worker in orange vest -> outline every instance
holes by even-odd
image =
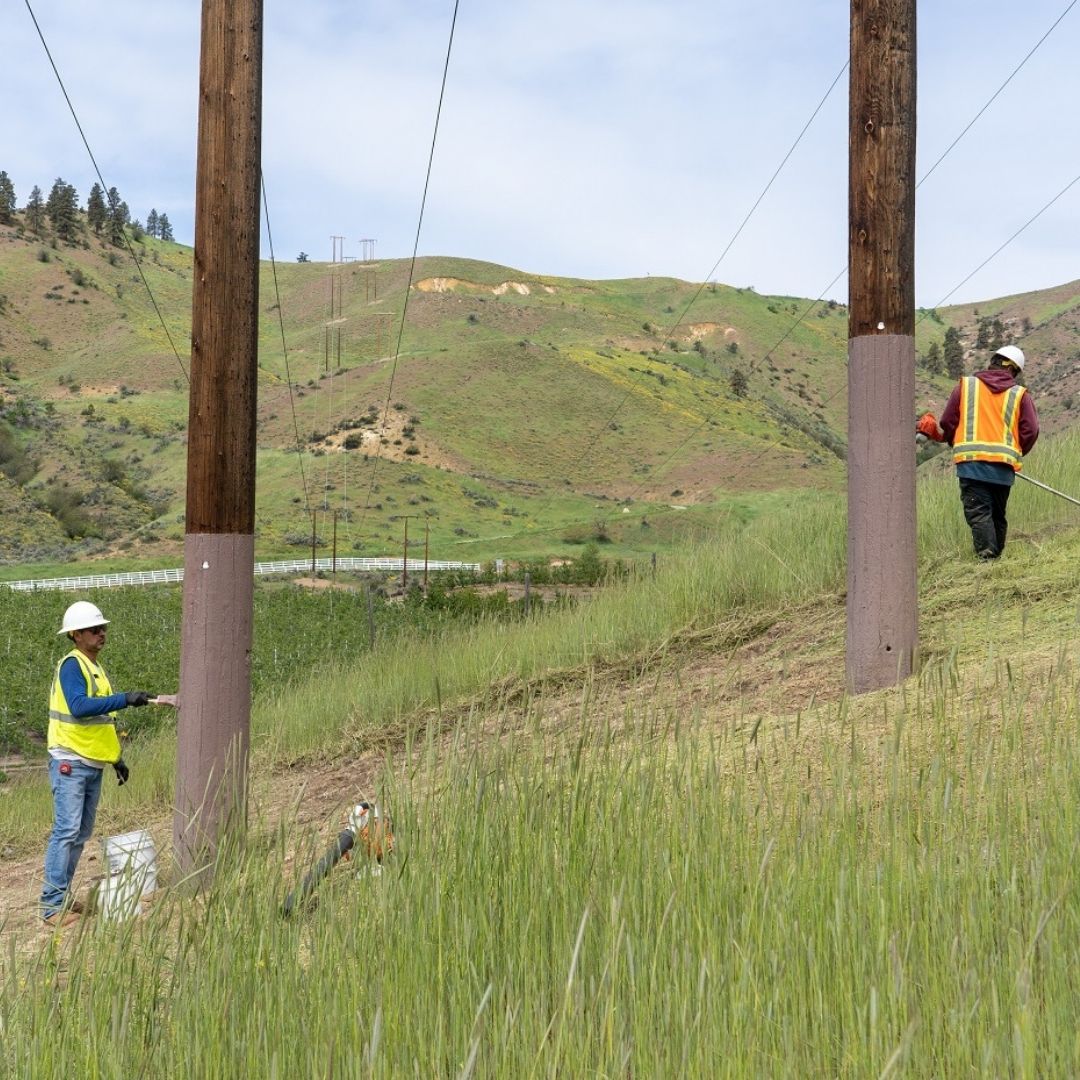
[[[965,518],[970,527],[976,556],[981,559],[997,559],[1004,549],[1007,532],[1006,508],[1016,472],[1020,471],[1022,458],[1032,449],[1039,435],[1039,421],[1031,395],[1015,380],[1025,367],[1025,353],[1014,345],[1005,345],[994,354],[987,369],[960,379],[949,399],[939,423],[930,412],[919,419],[916,430],[932,439],[952,445]]]

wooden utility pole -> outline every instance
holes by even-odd
[[[429,539],[430,523],[425,521],[424,559],[423,586],[423,590],[426,596],[428,586],[429,549]]]
[[[916,0],[851,0],[849,155],[848,553],[847,574],[847,678],[850,691],[860,693],[896,684],[912,672],[918,645],[917,611],[914,425],[915,417],[914,256],[916,81]]]
[[[333,530],[332,553],[332,573],[336,578],[337,546],[337,526],[338,512],[335,508],[333,512]]]
[[[181,874],[196,881],[209,866],[228,825],[245,826],[250,710],[250,664],[253,600],[261,118],[262,0],[203,0],[202,12],[192,331],[185,535],[185,569],[181,647],[174,847]]]
[[[311,513],[312,528],[311,535],[311,573],[314,578],[316,571],[317,528],[317,512],[313,509]]]

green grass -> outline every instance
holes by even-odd
[[[860,698],[747,712],[737,699],[685,698],[658,673],[683,666],[694,633],[721,654],[783,620],[842,618],[844,519],[839,499],[731,519],[700,547],[605,592],[587,605],[515,626],[482,624],[425,637],[404,634],[357,662],[337,657],[295,687],[260,695],[253,726],[255,777],[295,760],[336,761],[386,746],[386,768],[361,790],[342,785],[341,803],[375,794],[394,817],[397,848],[381,876],[357,875],[355,861],[333,872],[314,910],[283,920],[279,904],[319,852],[319,840],[286,816],[255,819],[243,851],[225,846],[213,888],[194,900],[172,892],[141,922],[100,923],[65,945],[11,946],[0,961],[4,1063],[13,1075],[453,1075],[830,1076],[1071,1075],[1080,1070],[1076,1025],[1080,899],[1075,877],[1080,734],[1075,664],[1080,532],[1060,501],[1019,486],[1010,505],[1014,532],[1004,560],[988,567],[973,561],[952,478],[927,476],[919,491],[924,668],[901,687]],[[164,732],[132,748],[133,783],[105,798],[101,830],[120,831],[165,813],[172,798],[173,740]],[[0,802],[0,833],[8,844],[41,839],[50,809],[41,782],[18,782]],[[1039,446],[1039,477],[1062,487],[1075,472],[1080,440],[1063,438]],[[841,663],[837,632],[803,645],[826,665]]]
[[[171,895],[138,924],[102,924],[64,948],[10,954],[2,960],[4,1061],[12,1074],[177,1075],[608,1075],[809,1076],[1069,1075],[1080,1066],[1074,1023],[1080,907],[1075,884],[1077,739],[1074,680],[1061,675],[1026,711],[1010,708],[1008,692],[964,702],[932,676],[897,698],[888,721],[856,733],[854,718],[823,710],[758,754],[743,734],[679,717],[658,701],[632,713],[618,738],[584,712],[572,737],[520,733],[497,745],[467,725],[448,753],[421,739],[379,782],[380,798],[394,810],[397,848],[380,877],[356,876],[357,862],[342,865],[322,890],[317,910],[284,920],[278,906],[318,850],[310,838],[297,840],[289,823],[258,822],[243,852],[223,855],[214,887],[197,902]]]

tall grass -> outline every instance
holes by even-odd
[[[1074,1075],[1080,1067],[1074,1012],[1080,987],[1080,897],[1075,884],[1080,756],[1075,677],[1061,673],[1033,694],[1007,684],[972,701],[941,667],[890,699],[890,711],[856,719],[843,707],[806,716],[799,731],[777,727],[751,744],[745,731],[679,725],[664,702],[636,715],[618,739],[587,715],[576,740],[544,740],[531,730],[494,744],[480,730],[463,732],[450,751],[424,740],[383,777],[383,791],[395,817],[398,848],[379,877],[343,863],[323,887],[317,908],[285,920],[279,904],[314,852],[285,868],[289,829],[257,828],[245,851],[226,854],[211,892],[196,901],[169,897],[134,925],[97,924],[84,935],[25,959],[14,952],[2,960],[2,1059],[11,1075],[366,1076],[811,1076]]]
[[[278,755],[304,754],[332,744],[346,704],[351,715],[344,732],[352,742],[369,738],[417,710],[437,708],[483,692],[507,679],[530,680],[566,669],[618,663],[663,648],[677,634],[719,626],[718,648],[738,642],[748,631],[746,620],[765,626],[782,611],[842,592],[845,585],[846,520],[843,500],[824,495],[818,503],[720,527],[712,540],[663,561],[659,574],[639,573],[584,606],[521,626],[481,625],[426,641],[404,639],[354,664],[333,666],[313,679],[301,710],[291,691],[268,703],[258,719],[260,734]],[[970,539],[952,474],[927,477],[918,488],[919,555],[924,572],[969,557]],[[1018,481],[1011,505],[1013,541],[1002,566],[1026,567],[1032,551],[1065,525],[1080,522],[1070,504]],[[1040,480],[1067,489],[1080,457],[1080,436],[1055,439],[1039,449]],[[951,572],[968,576],[973,567],[957,568]]]
[[[1075,871],[1080,843],[1080,690],[1068,635],[1075,631],[1073,564],[1045,550],[1065,518],[1053,497],[1017,489],[1014,544],[998,567],[970,564],[953,481],[931,479],[920,491],[920,544],[931,610],[943,613],[940,647],[918,676],[897,690],[786,717],[699,717],[662,693],[623,710],[618,724],[584,692],[573,725],[552,723],[541,700],[521,719],[498,713],[498,701],[522,680],[613,664],[643,665],[684,633],[708,629],[721,644],[843,587],[844,519],[836,503],[720,531],[711,544],[604,593],[588,605],[516,626],[477,626],[458,638],[403,640],[313,674],[309,684],[260,702],[254,722],[255,753],[270,761],[370,743],[391,727],[400,738],[377,788],[394,817],[398,848],[378,877],[356,862],[341,865],[320,890],[318,906],[285,920],[280,902],[318,853],[317,841],[286,821],[255,823],[242,847],[225,846],[213,887],[195,899],[169,894],[136,923],[90,922],[86,932],[0,955],[0,1061],[9,1075],[372,1076],[1042,1076],[1080,1073],[1075,1017],[1080,993],[1080,898]],[[134,816],[169,805],[173,746],[163,735],[140,746],[132,782],[104,812]],[[1039,478],[1067,489],[1075,444],[1062,439],[1040,458]],[[448,745],[437,713],[484,694],[493,699],[461,719]],[[948,636],[978,622],[982,646],[976,666]],[[0,800],[0,826],[11,826],[11,805],[36,806],[34,784]]]

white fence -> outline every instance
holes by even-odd
[[[183,582],[184,572],[182,568],[147,571],[0,582],[0,586],[19,591],[46,590],[81,590],[124,586]],[[316,572],[336,569],[344,571],[402,571],[404,559],[391,557],[373,558],[340,557],[335,560],[328,558],[318,558],[313,562]],[[255,575],[267,575],[311,571],[313,563],[310,558],[254,563]],[[482,564],[474,562],[444,561],[430,560],[427,564],[428,571],[453,570],[479,571]],[[423,559],[409,559],[409,566],[412,572],[418,572],[424,565]]]

